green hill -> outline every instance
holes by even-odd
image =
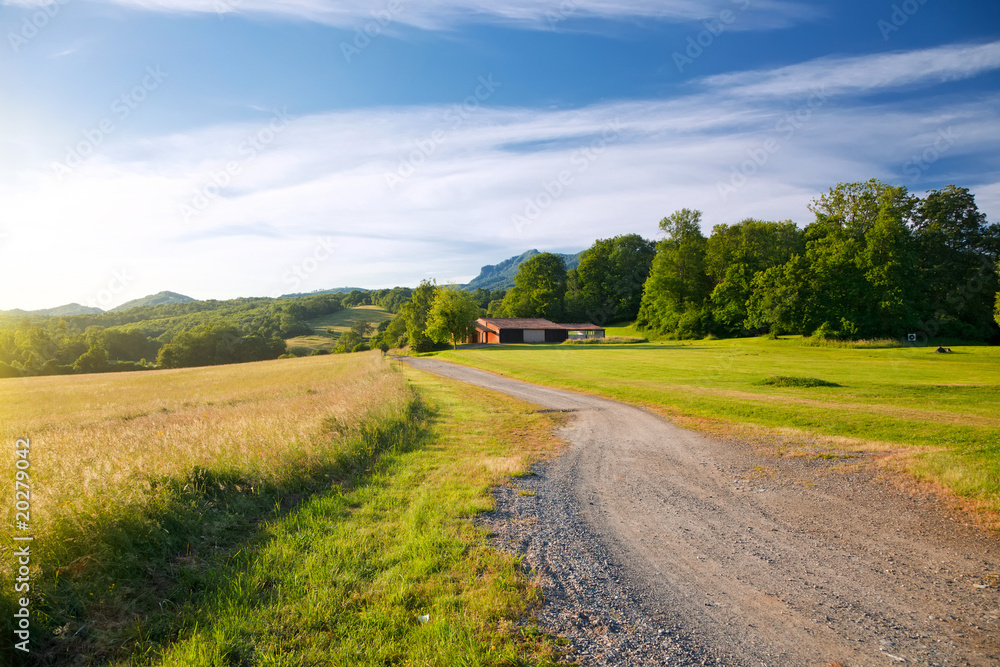
[[[163,291],[156,294],[129,301],[109,310],[108,312],[119,312],[142,306],[153,306],[192,302],[196,300],[187,296],[172,292],[167,291]]]
[[[64,316],[84,314],[94,314],[103,312],[100,308],[84,306],[77,303],[72,303],[52,308],[27,311],[20,309],[14,309],[6,311],[0,311],[0,314],[15,316],[35,315],[42,316]]]
[[[532,249],[518,256],[512,257],[497,264],[483,266],[479,275],[464,287],[470,291],[480,288],[491,290],[497,290],[508,289],[514,286],[514,278],[521,263],[540,253],[537,249]],[[568,269],[575,268],[578,264],[583,251],[573,254],[553,253],[562,256]]]

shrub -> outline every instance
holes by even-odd
[[[599,344],[631,344],[648,342],[647,338],[626,336],[613,336],[601,338],[571,339],[565,340],[562,344],[576,345]]]
[[[761,384],[780,387],[839,387],[841,385],[816,378],[791,376],[770,376],[761,381]]]
[[[825,322],[812,333],[812,337],[823,340],[832,340],[839,339],[839,332],[833,329],[829,322]]]

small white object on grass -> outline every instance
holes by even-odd
[[[421,623],[426,623],[428,622],[430,617],[429,614],[424,614],[426,615],[422,615],[418,616],[418,621]]]

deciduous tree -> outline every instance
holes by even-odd
[[[608,239],[600,239],[584,252],[577,268],[568,272],[567,279],[566,313],[571,320],[586,320],[598,324],[614,321],[631,320],[635,318],[640,306],[643,288],[656,252],[655,243],[647,240],[636,234],[627,234]]]
[[[469,293],[459,289],[452,289],[446,288],[438,291],[429,314],[426,335],[436,342],[446,342],[450,340],[456,350],[458,341],[467,340],[475,331],[475,323],[480,314],[480,307]]]
[[[710,285],[705,269],[706,239],[700,230],[701,212],[684,208],[661,220],[660,229],[666,234],[666,238],[657,244],[657,252],[652,264],[650,275],[644,285],[642,300],[637,320],[640,328],[686,336],[702,334],[704,328],[702,307],[709,292]]]
[[[561,319],[564,311],[567,273],[565,262],[561,256],[551,253],[539,253],[521,264],[514,279],[515,285],[504,298],[500,309],[503,317]]]

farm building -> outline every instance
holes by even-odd
[[[588,323],[558,324],[542,318],[479,318],[476,324],[476,333],[469,342],[488,343],[560,343],[570,338],[604,337],[604,328]]]

